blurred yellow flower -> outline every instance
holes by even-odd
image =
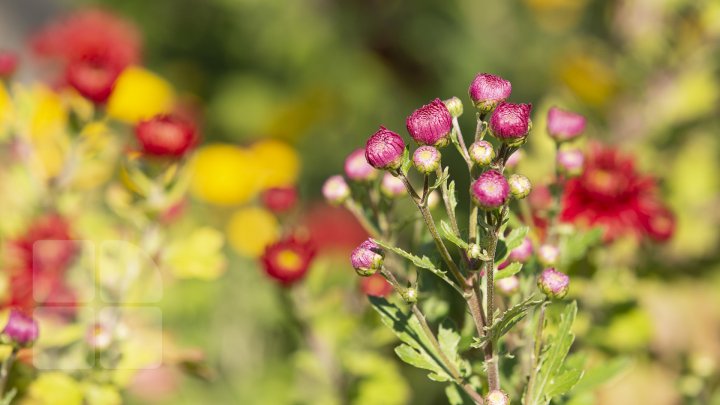
[[[234,205],[246,202],[256,196],[262,185],[260,181],[261,168],[258,160],[248,150],[229,144],[210,144],[198,150],[193,160],[192,169],[193,174],[190,189],[194,196],[204,201],[218,205]]]
[[[252,154],[259,162],[262,168],[261,176],[262,188],[291,185],[295,183],[299,174],[300,166],[300,160],[296,151],[289,144],[275,140],[263,140],[254,144],[250,149]]]
[[[132,66],[125,69],[117,80],[115,87],[108,101],[107,112],[110,117],[129,123],[134,123],[142,119],[148,118],[158,114],[170,112],[174,106],[175,94],[171,84],[163,78],[141,67]]]
[[[589,104],[599,107],[604,106],[615,93],[617,86],[617,80],[611,67],[598,58],[587,54],[578,53],[569,55],[559,60],[559,75],[562,81],[583,101]]]
[[[40,374],[38,378],[30,384],[26,398],[21,403],[27,405],[81,405],[83,402],[83,393],[80,384],[70,376],[62,372],[48,372]]]
[[[263,253],[265,246],[276,240],[279,235],[279,225],[274,215],[270,212],[262,208],[256,207],[249,207],[238,210],[234,213],[228,222],[227,229],[228,239],[231,246],[241,255],[249,257],[258,257]]]
[[[12,111],[12,100],[10,95],[4,83],[0,82],[0,138],[6,133],[5,126],[10,118]]]
[[[164,261],[172,270],[175,275],[180,278],[194,278],[206,280],[211,280],[220,276],[225,268],[225,261],[221,251],[224,243],[224,235],[219,231],[209,227],[203,227],[193,231],[190,235],[185,235],[179,240],[172,243],[166,248]]]

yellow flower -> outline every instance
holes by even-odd
[[[253,155],[259,161],[262,166],[261,173],[262,188],[291,185],[295,183],[299,174],[300,166],[300,160],[296,151],[289,145],[283,142],[275,140],[263,140],[256,143],[250,148]]]
[[[80,384],[75,380],[66,374],[61,372],[47,372],[41,374],[36,380],[32,382],[28,389],[27,397],[22,403],[26,405],[81,405],[83,402],[83,393]]]
[[[218,205],[234,205],[246,202],[256,196],[261,187],[259,161],[248,150],[229,144],[211,144],[198,150],[193,160],[192,168],[193,174],[190,189],[193,195],[202,200]]]
[[[584,102],[599,107],[604,106],[614,95],[618,86],[615,74],[611,67],[600,59],[594,56],[587,54],[572,54],[560,59],[559,68],[559,73],[560,77],[570,89],[574,93]]]
[[[172,110],[175,99],[175,93],[170,83],[161,77],[141,67],[132,66],[125,69],[118,78],[115,87],[108,101],[107,108],[107,114],[111,117],[129,123],[134,123],[161,113],[168,113]]]
[[[241,255],[249,257],[258,257],[263,253],[265,246],[276,240],[279,234],[279,225],[274,215],[265,209],[257,207],[248,207],[236,211],[232,216],[228,224],[227,229],[228,239],[231,246]]]
[[[6,127],[11,116],[12,112],[12,100],[10,95],[4,83],[0,82],[0,138],[7,134]]]
[[[225,268],[225,261],[221,252],[224,241],[224,235],[219,231],[209,227],[202,227],[193,231],[179,240],[173,242],[165,249],[165,262],[172,270],[175,275],[180,278],[193,278],[207,280],[211,280],[220,276]]]

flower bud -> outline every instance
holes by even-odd
[[[12,344],[24,347],[30,346],[37,340],[39,332],[39,328],[36,320],[24,314],[17,310],[11,309],[7,323],[2,332],[2,334],[8,338]]]
[[[528,178],[522,175],[518,174],[513,174],[509,177],[508,182],[509,186],[511,195],[516,199],[522,199],[528,196],[532,188],[531,184]]]
[[[495,152],[493,147],[491,143],[487,141],[481,140],[477,141],[470,145],[468,152],[471,159],[474,163],[480,166],[486,166],[490,164],[495,157]]]
[[[511,295],[518,291],[520,284],[518,276],[512,275],[514,276],[507,277],[496,281],[496,285],[499,290],[503,293],[507,295]]]
[[[504,392],[500,390],[494,390],[490,391],[486,397],[486,405],[509,405],[510,401],[508,395]]]
[[[508,260],[512,262],[527,262],[531,256],[533,251],[533,248],[531,238],[525,237],[519,246],[513,249],[508,256]]]
[[[0,51],[0,79],[5,79],[9,78],[14,74],[17,69],[18,63],[18,57],[16,53],[11,51]]]
[[[558,271],[554,268],[546,268],[541,274],[538,279],[538,287],[548,298],[555,299],[560,299],[566,296],[569,288],[569,276],[563,273]]]
[[[471,197],[476,205],[485,210],[491,210],[496,209],[504,205],[508,198],[509,194],[509,186],[507,181],[501,173],[495,170],[490,170],[481,174],[478,179],[473,182],[471,186]]]
[[[350,256],[351,263],[357,274],[363,277],[367,277],[376,273],[383,265],[383,257],[381,248],[371,239],[367,239],[354,249]]]
[[[559,248],[553,245],[545,244],[540,246],[538,250],[538,258],[541,264],[548,266],[552,266],[556,264],[558,260],[559,256]]]
[[[509,156],[505,163],[505,167],[511,169],[516,167],[520,161],[524,158],[525,154],[523,150],[517,150]]]
[[[417,301],[417,290],[413,288],[408,288],[401,292],[401,296],[405,302],[409,304],[416,303]]]
[[[453,127],[452,116],[448,109],[442,101],[435,99],[430,103],[421,107],[413,112],[406,120],[406,126],[409,133],[416,142],[421,145],[429,145],[439,147],[445,146],[449,140],[449,136]]]
[[[181,158],[191,150],[196,144],[198,140],[198,136],[194,125],[187,121],[178,117],[170,115],[159,115],[150,119],[139,122],[135,128],[135,133],[141,149],[145,155],[156,157]]]
[[[418,170],[419,171],[424,174],[428,174],[434,172],[439,167],[441,159],[440,151],[436,147],[424,145],[417,148],[413,154],[413,163]]]
[[[490,112],[499,103],[507,99],[510,95],[512,90],[512,86],[510,82],[498,76],[485,73],[478,73],[469,87],[469,95],[477,109],[484,113]]]
[[[461,116],[463,113],[463,105],[461,100],[457,97],[451,97],[450,99],[444,100],[444,103],[450,113],[452,117],[456,118]]]
[[[559,171],[563,174],[570,177],[581,175],[584,163],[584,155],[579,149],[571,149],[569,150],[563,150],[559,151],[556,158]]]
[[[403,156],[405,148],[405,144],[400,135],[381,126],[379,130],[372,135],[367,141],[365,151],[365,156],[368,163],[372,166],[378,169],[385,169],[396,170],[403,164]]]
[[[482,248],[481,248],[479,244],[475,243],[471,244],[470,244],[467,251],[467,255],[469,259],[473,259],[478,260],[484,257]]]
[[[552,107],[548,112],[548,120],[547,125],[548,133],[552,138],[558,142],[561,142],[571,140],[581,135],[586,126],[586,119],[582,115],[554,107]]]
[[[359,148],[349,154],[345,161],[344,168],[346,175],[350,180],[359,181],[368,181],[376,179],[379,172],[370,165],[365,157],[365,149]]]
[[[501,102],[495,109],[489,123],[489,127],[492,134],[501,141],[513,146],[521,145],[525,140],[531,128],[530,112],[532,108],[532,104],[517,104]]]
[[[325,199],[332,205],[339,205],[345,202],[350,197],[351,191],[344,178],[339,175],[334,175],[326,180],[322,188],[322,193]]]
[[[407,194],[407,190],[403,181],[399,178],[389,173],[385,173],[381,182],[380,189],[385,196],[389,198],[396,198]]]
[[[441,197],[439,192],[437,191],[432,191],[428,197],[427,202],[427,206],[429,209],[433,209],[437,207],[441,201]]]
[[[294,207],[297,202],[298,196],[297,189],[292,186],[287,186],[285,187],[275,187],[266,189],[262,194],[262,201],[264,206],[269,210],[276,213],[282,213],[288,211]]]

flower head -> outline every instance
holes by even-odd
[[[429,103],[414,111],[406,120],[407,129],[412,138],[419,144],[441,147],[447,144],[449,136],[453,127],[452,116],[445,104],[440,99],[436,99]]]
[[[111,95],[118,77],[122,69],[105,60],[88,58],[75,61],[71,61],[68,65],[66,71],[66,80],[68,84],[76,90],[79,94],[97,104],[105,103]]]
[[[548,121],[547,126],[549,135],[558,142],[571,140],[581,135],[585,128],[586,124],[586,119],[582,115],[572,112],[563,110],[553,106],[548,112]]]
[[[495,109],[489,123],[490,130],[494,136],[504,142],[514,145],[524,142],[525,139],[531,128],[530,112],[532,108],[532,104],[517,104],[501,102]]]
[[[351,192],[349,187],[344,178],[340,175],[334,175],[326,180],[322,188],[322,193],[325,199],[332,205],[338,205],[344,203],[350,196]]]
[[[487,141],[483,140],[479,140],[470,145],[468,150],[471,160],[476,164],[480,166],[486,166],[490,164],[495,157],[495,152],[493,147],[491,143]]]
[[[271,211],[276,213],[280,213],[288,211],[296,205],[298,198],[297,188],[291,186],[287,186],[283,187],[272,187],[265,190],[262,195],[262,201],[264,206]]]
[[[554,245],[548,244],[543,244],[538,249],[538,258],[541,264],[548,266],[552,266],[557,264],[559,258],[560,252],[558,248]]]
[[[287,237],[266,247],[261,259],[266,274],[283,285],[288,286],[298,281],[304,277],[309,268],[315,253],[313,246],[308,241],[301,241],[294,237]]]
[[[527,237],[525,237],[519,246],[513,249],[508,256],[508,260],[515,262],[526,262],[531,256],[533,252],[533,247],[531,239]]]
[[[496,281],[497,286],[501,292],[507,295],[510,295],[518,291],[520,284],[519,280],[517,276],[513,275],[514,276],[507,277]]]
[[[563,150],[559,151],[556,157],[556,161],[559,171],[565,175],[565,176],[572,177],[576,176],[582,173],[583,166],[585,158],[583,153],[577,149],[570,149],[568,150]]]
[[[587,155],[582,173],[577,177],[569,180],[564,191],[561,220],[587,226],[601,226],[604,230],[605,240],[612,240],[620,235],[629,234],[638,237],[647,236],[658,241],[665,241],[673,235],[675,220],[672,213],[660,198],[655,178],[640,173],[636,170],[633,157],[621,153],[615,149],[594,144]]]
[[[350,180],[359,181],[369,181],[377,178],[378,171],[370,165],[365,157],[365,148],[359,148],[349,154],[345,161],[344,167],[346,175]]]
[[[18,64],[18,57],[15,52],[0,50],[0,79],[7,78],[11,77],[15,72],[17,68]]]
[[[371,136],[366,143],[365,154],[368,163],[372,166],[378,169],[386,169],[397,170],[402,164],[403,156],[405,148],[405,144],[400,135],[381,126],[380,129]]]
[[[158,115],[148,120],[142,121],[136,125],[135,130],[136,137],[144,154],[155,157],[162,157],[179,158],[183,156],[195,146],[198,140],[198,136],[194,125],[178,117],[169,115]]]
[[[414,165],[421,173],[426,174],[432,173],[439,167],[441,159],[441,154],[439,150],[432,146],[425,145],[417,148],[413,154],[412,160]]]
[[[563,273],[558,271],[554,268],[546,268],[541,274],[538,279],[538,286],[545,295],[552,299],[560,299],[566,296],[569,288],[569,276]]]
[[[371,239],[367,239],[358,246],[351,254],[350,258],[352,266],[361,277],[366,277],[376,273],[383,265],[383,253],[381,248]]]
[[[376,273],[368,277],[362,277],[360,280],[360,287],[363,293],[370,296],[381,297],[386,297],[392,293],[393,289],[392,285],[381,275]]]
[[[512,174],[508,180],[511,195],[516,199],[522,199],[528,196],[532,188],[530,181],[527,177],[519,174]]]
[[[507,99],[510,95],[512,90],[512,86],[510,82],[498,76],[486,73],[478,73],[469,87],[469,94],[476,108],[483,112],[487,113],[497,106],[497,104]]]
[[[507,181],[501,173],[495,170],[490,170],[481,174],[478,179],[473,182],[471,186],[471,195],[474,202],[481,208],[487,210],[496,209],[504,205],[508,198],[509,194],[509,186]]]
[[[29,346],[37,340],[39,332],[37,321],[31,317],[24,314],[17,310],[11,309],[8,321],[2,332],[12,343],[22,347]]]
[[[383,194],[389,198],[396,198],[405,195],[407,192],[405,185],[401,179],[389,173],[385,173],[383,177],[380,185],[380,189]]]

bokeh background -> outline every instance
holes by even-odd
[[[600,354],[629,359],[622,375],[592,395],[588,403],[717,404],[720,348],[720,2],[707,0],[512,0],[497,2],[470,0],[100,0],[90,1],[4,0],[0,5],[0,47],[22,50],[31,34],[58,16],[80,7],[101,6],[136,24],[143,36],[143,65],[167,78],[200,121],[205,145],[198,150],[192,212],[204,222],[222,230],[227,239],[225,272],[179,282],[165,289],[162,307],[165,324],[182,344],[203,349],[213,376],[208,379],[188,377],[174,370],[152,371],[126,394],[129,403],[227,404],[334,403],[332,383],[314,375],[315,366],[285,326],[289,322],[276,286],[262,275],[256,263],[263,246],[281,233],[282,223],[257,204],[263,187],[296,184],[304,202],[299,221],[320,236],[321,250],[306,287],[314,299],[301,310],[319,330],[348,353],[360,340],[389,338],[366,334],[349,313],[331,309],[347,293],[362,298],[345,256],[363,234],[342,210],[323,206],[319,189],[327,177],[341,172],[344,158],[381,125],[400,131],[409,112],[432,99],[459,96],[469,105],[465,90],[475,73],[486,70],[513,82],[512,102],[533,102],[536,133],[544,131],[544,114],[552,104],[580,112],[589,118],[588,137],[616,145],[636,156],[638,166],[660,179],[662,193],[678,217],[674,237],[665,244],[621,240],[611,245],[600,266],[584,273],[578,335]],[[421,383],[423,376],[391,359],[389,349],[386,357],[345,354],[345,363],[360,375],[368,368],[365,403],[445,403],[442,387]],[[529,152],[518,168],[536,182],[546,179],[552,168],[551,141],[531,135]],[[470,132],[475,120],[467,112],[460,124]]]

